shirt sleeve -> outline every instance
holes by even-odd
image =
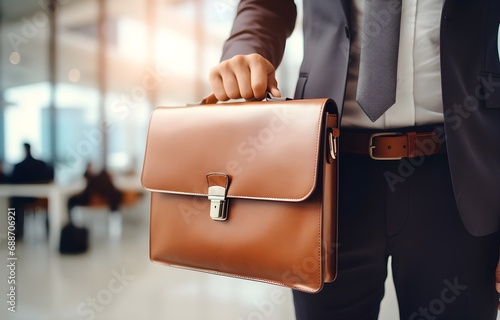
[[[293,0],[242,0],[239,4],[236,17],[229,37],[226,41],[223,49],[222,60],[226,60],[236,55],[245,54],[258,53],[267,59],[276,67],[280,64],[284,52],[286,40],[290,35],[294,29],[297,12],[295,4]]]

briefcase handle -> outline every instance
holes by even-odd
[[[211,93],[205,97],[198,103],[194,104],[189,104],[192,105],[200,105],[215,104],[219,102],[219,100],[215,97],[214,93]],[[279,101],[292,100],[291,98],[283,97],[275,97],[269,92],[267,92],[264,101]],[[246,100],[249,101],[257,101],[257,99],[252,99],[254,100]]]

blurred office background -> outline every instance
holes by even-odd
[[[0,156],[7,166],[20,160],[23,156],[21,141],[27,140],[32,143],[38,156],[55,164],[58,170],[57,179],[64,182],[82,171],[87,160],[121,173],[139,169],[143,151],[149,113],[155,105],[176,105],[196,101],[208,93],[207,76],[209,68],[218,62],[223,41],[228,34],[237,3],[237,0],[193,0],[189,1],[169,0],[92,0],[54,0],[55,9],[50,7],[51,0],[1,0],[1,15],[1,124]],[[295,40],[295,53],[282,68],[282,87],[292,88],[296,71],[285,72],[300,62],[300,40]]]
[[[44,213],[26,215],[24,240],[16,242],[16,313],[9,312],[4,301],[0,307],[0,319],[42,320],[99,319],[107,320],[170,319],[175,320],[260,319],[294,320],[292,296],[289,290],[266,285],[153,265],[148,259],[148,195],[142,192],[139,179],[149,115],[156,105],[181,105],[199,100],[210,91],[207,82],[208,69],[218,63],[223,42],[230,30],[238,0],[0,0],[0,159],[7,174],[14,164],[24,159],[22,142],[31,142],[34,156],[52,164],[55,169],[55,187],[66,196],[81,189],[82,176],[88,162],[98,169],[106,168],[119,186],[143,194],[123,210],[118,232],[110,230],[110,213],[103,207],[78,208],[74,222],[90,230],[90,247],[86,253],[72,256],[60,254],[44,227]],[[296,31],[288,42],[286,56],[278,72],[278,81],[284,95],[292,96],[302,54],[300,1],[296,1],[299,9]],[[5,299],[8,292],[7,247],[7,225],[3,217],[0,222],[0,291]],[[393,287],[388,281],[388,293],[384,300],[380,320],[398,319]],[[7,203],[3,195],[0,217],[7,214]],[[52,213],[48,216],[57,218],[62,226],[66,217]]]
[[[238,0],[0,0],[0,160],[6,173],[10,173],[14,165],[24,158],[23,142],[31,143],[33,156],[51,164],[55,170],[54,191],[65,199],[82,188],[84,170],[89,162],[96,171],[106,168],[119,188],[143,193],[135,202],[121,208],[120,230],[112,229],[109,210],[101,206],[78,207],[73,211],[75,224],[89,229],[89,250],[81,255],[59,255],[57,240],[67,215],[64,207],[55,207],[62,212],[49,212],[50,236],[45,228],[45,208],[34,208],[35,214],[26,214],[23,240],[16,243],[16,313],[8,311],[9,278],[6,219],[0,219],[0,291],[3,297],[0,309],[0,319],[42,320],[99,319],[109,320],[164,319],[294,319],[290,291],[272,286],[201,274],[154,265],[148,259],[148,195],[141,190],[140,174],[150,111],[157,105],[182,105],[199,100],[210,91],[207,81],[208,70],[219,61],[223,42],[229,33]],[[290,41],[286,61],[280,69],[280,83],[285,95],[292,95],[302,52],[300,31]],[[0,185],[0,217],[7,215],[8,197]]]

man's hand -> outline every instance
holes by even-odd
[[[243,98],[247,100],[254,99],[263,100],[268,90],[274,97],[280,97],[281,93],[277,87],[277,82],[275,76],[275,67],[266,59],[258,54],[250,54],[248,55],[237,55],[223,62],[211,69],[209,76],[209,81],[214,94],[219,101],[225,101],[229,99],[236,99]]]

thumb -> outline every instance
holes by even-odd
[[[271,93],[274,97],[281,97],[281,93],[279,89],[278,90],[278,86],[276,78],[276,70],[275,68],[270,61],[266,60],[265,59],[267,78],[267,91]]]
[[[277,81],[275,77],[275,73],[274,72],[268,76],[268,86],[267,90],[275,97],[281,97],[281,93],[278,87]]]

